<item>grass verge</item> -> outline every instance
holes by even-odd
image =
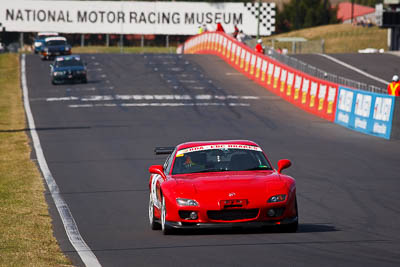
[[[85,46],[83,47],[77,46],[72,48],[72,53],[74,54],[85,53],[176,53],[176,47],[149,47],[151,46],[143,47],[124,47],[122,51],[120,47],[114,46]]]
[[[377,27],[370,27],[354,26],[350,24],[335,24],[333,25],[328,25],[304,29],[282,34],[274,35],[264,39],[265,43],[270,45],[272,39],[280,37],[303,37],[310,41],[324,39],[325,41],[325,53],[356,53],[359,49],[372,48],[388,50],[387,43],[387,29],[381,29]],[[281,43],[275,42],[275,48],[286,48],[291,52],[291,43]]]
[[[25,116],[22,101],[22,95],[20,84],[19,56],[15,54],[0,54],[0,266],[68,266],[72,264],[62,253],[53,234],[51,221],[44,195],[44,186],[42,177],[35,163],[30,160],[31,149],[27,134]]]

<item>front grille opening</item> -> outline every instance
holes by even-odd
[[[207,215],[209,219],[214,220],[221,220],[228,221],[239,220],[256,218],[259,212],[259,209],[236,209],[232,210],[211,210],[207,211]]]
[[[225,205],[224,208],[238,208],[243,207],[243,205]]]

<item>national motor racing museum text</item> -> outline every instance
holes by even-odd
[[[182,14],[178,12],[138,12],[132,11],[128,12],[120,11],[76,11],[75,16],[68,10],[21,9],[6,9],[6,21],[25,22],[45,22],[84,23],[111,23],[151,24],[181,24],[181,20],[186,24],[214,24],[218,22],[228,24],[241,25],[243,22],[243,13],[203,12],[198,13],[192,12],[186,12]]]

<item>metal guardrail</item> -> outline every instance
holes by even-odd
[[[272,58],[291,67],[315,77],[335,83],[357,89],[377,93],[388,94],[386,89],[360,82],[350,79],[339,76],[325,71],[314,66],[308,64],[302,61],[284,54],[278,53],[275,49],[268,47],[266,50],[266,54]],[[246,40],[245,42],[247,46],[254,47],[256,43],[256,39]]]
[[[279,53],[275,50],[271,48],[267,48],[266,51],[267,55],[276,60],[296,69],[315,77],[326,80],[331,82],[357,89],[377,93],[387,94],[387,90],[373,85],[370,85],[350,79],[339,76],[325,71],[314,66],[308,64],[302,61],[284,54]]]

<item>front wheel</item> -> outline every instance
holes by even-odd
[[[297,232],[298,228],[298,211],[297,202],[297,198],[295,198],[295,206],[296,218],[297,218],[295,222],[286,225],[282,225],[281,228],[282,232],[290,233],[294,233]]]
[[[157,222],[155,221],[154,212],[154,205],[151,194],[150,192],[149,207],[149,220],[150,226],[152,230],[159,230],[161,229],[161,225]]]
[[[166,214],[167,214],[165,202],[165,198],[163,196],[162,198],[161,216],[161,228],[164,235],[167,235],[172,234],[173,230],[174,229],[167,225],[166,224]]]

